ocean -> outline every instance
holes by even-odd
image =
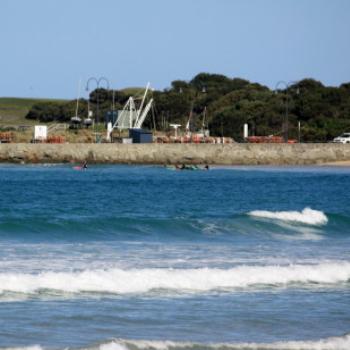
[[[56,350],[71,349],[124,350],[226,350],[235,349],[350,350],[350,169],[319,167],[216,167],[206,171],[177,171],[158,166],[90,165],[86,171],[74,170],[70,165],[4,165],[0,166],[0,349]]]

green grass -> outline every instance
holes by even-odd
[[[30,120],[25,118],[25,116],[33,105],[37,103],[44,102],[65,102],[65,100],[51,99],[27,98],[0,97],[0,125],[30,125],[37,124],[37,121]]]
[[[0,126],[8,126],[29,125],[33,125],[38,124],[38,121],[27,119],[25,117],[28,112],[34,104],[42,102],[67,102],[70,100],[58,99],[51,99],[29,98],[2,97],[0,98]],[[134,96],[136,95],[140,97],[144,94],[145,88],[135,87],[121,89],[125,94]]]
[[[133,96],[143,96],[144,92],[145,92],[145,88],[137,87],[129,87],[131,88],[126,88],[119,90],[125,93],[126,95]]]

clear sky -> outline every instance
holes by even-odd
[[[240,77],[261,83],[273,88],[278,80],[296,80],[310,76],[328,85],[336,85],[350,81],[350,0],[0,0],[0,96],[75,98],[79,79],[85,88],[87,78],[104,76],[109,79],[113,88],[145,85],[149,80],[156,89],[168,87],[173,79],[189,80],[199,72],[219,73],[232,77]]]

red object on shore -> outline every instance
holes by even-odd
[[[284,141],[283,137],[279,136],[251,136],[247,138],[247,141],[250,143],[284,143]],[[297,140],[293,139],[289,139],[287,142],[287,143],[292,144],[297,143]]]
[[[0,132],[0,143],[10,143],[12,140],[12,133],[10,132]]]
[[[64,143],[65,141],[64,137],[63,136],[59,136],[51,135],[52,136],[48,136],[46,142],[49,143]]]

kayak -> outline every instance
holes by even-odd
[[[201,170],[209,170],[209,168],[201,167],[199,167],[195,165],[187,165],[183,167],[170,166],[166,166],[166,169],[171,170],[188,170],[192,171]]]

